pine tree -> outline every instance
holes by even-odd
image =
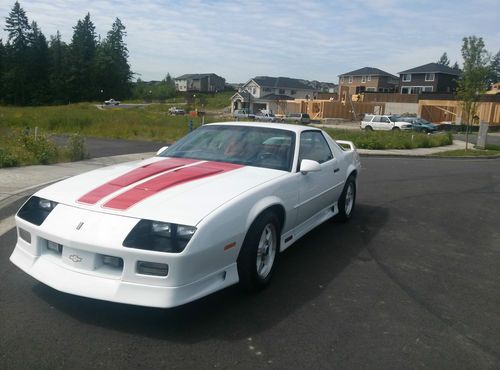
[[[57,31],[56,35],[51,37],[49,48],[49,57],[50,63],[49,76],[50,94],[53,102],[60,103],[67,101],[68,95],[68,91],[66,88],[66,81],[68,70],[67,66],[68,64],[68,55],[69,49],[67,44],[62,41],[60,32]]]
[[[98,95],[95,78],[94,64],[94,60],[96,53],[97,45],[95,27],[90,18],[90,14],[88,12],[83,20],[78,20],[77,25],[73,27],[74,31],[70,47],[68,79],[67,80],[70,101],[89,101],[95,99]]]
[[[106,96],[122,99],[131,95],[131,82],[132,74],[128,60],[128,50],[123,39],[126,35],[125,27],[119,18],[114,21],[112,28],[108,33],[106,38],[99,46],[95,64],[98,77],[98,84]]]
[[[3,101],[4,97],[3,81],[4,73],[5,54],[5,50],[2,39],[0,39],[0,103]]]
[[[29,41],[28,36],[30,29],[29,22],[25,12],[17,1],[16,1],[6,20],[6,26],[4,30],[8,32],[8,39],[6,47],[6,51],[4,80],[5,97],[7,101],[11,103],[24,105],[27,101],[27,91],[26,84],[28,80],[28,71],[27,54]]]
[[[450,62],[449,60],[446,52],[443,53],[443,54],[437,62],[437,64],[443,65],[445,66],[449,66]]]
[[[48,93],[49,83],[49,60],[48,45],[45,37],[35,21],[31,22],[31,30],[28,36],[28,43],[29,47],[27,55],[28,55],[27,66],[28,77],[27,86],[30,89],[28,94],[29,98],[28,103],[36,105],[49,102],[50,100],[50,94]]]

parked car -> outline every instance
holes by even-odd
[[[233,113],[233,117],[239,119],[254,119],[255,117],[255,115],[251,113],[246,109],[242,109],[238,110],[235,110]]]
[[[258,121],[275,122],[276,122],[276,118],[274,114],[270,112],[265,111],[261,111],[255,115],[254,119]]]
[[[305,124],[309,124],[310,122],[310,118],[309,114],[305,113],[288,113],[283,119],[284,122],[295,123]]]
[[[170,107],[168,111],[170,115],[185,115],[185,110],[181,108],[174,107]]]
[[[15,217],[18,242],[9,260],[39,281],[60,291],[89,298],[152,307],[172,307],[192,301],[239,282],[245,289],[258,290],[269,284],[278,261],[277,256],[318,225],[335,216],[338,220],[347,221],[354,212],[360,164],[358,153],[351,142],[334,140],[320,129],[296,125],[241,122],[230,122],[204,125],[167,148],[160,149],[154,158],[103,168],[55,183],[37,192],[27,200]]]
[[[104,104],[107,105],[115,105],[115,106],[120,104],[120,101],[114,100],[115,99],[111,99],[104,101]]]
[[[418,132],[429,133],[434,133],[438,131],[438,126],[422,118],[414,117],[400,117],[399,120],[400,121],[411,123],[412,127],[413,130]]]
[[[405,122],[399,120],[399,116],[391,115],[376,115],[366,114],[361,122],[361,129],[364,129],[368,131],[375,130],[411,130],[412,128],[411,123]]]

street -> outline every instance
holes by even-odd
[[[11,229],[0,237],[0,362],[3,368],[103,368],[171,368],[175,369],[222,368],[330,369],[335,368],[466,368],[497,369],[500,362],[500,270],[497,265],[500,260],[500,161],[496,160],[363,157],[355,214],[349,223],[326,222],[283,253],[271,286],[259,294],[251,295],[242,292],[235,286],[184,306],[166,310],[137,307],[104,302],[63,294],[39,283],[10,263],[8,259],[15,243],[15,230]],[[0,214],[0,219],[15,212],[10,209]]]

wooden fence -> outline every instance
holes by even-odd
[[[296,100],[287,102],[287,108],[288,112],[297,112],[308,113],[312,119],[333,118],[340,118],[352,120],[360,120],[365,113],[385,114],[385,103],[355,102],[344,102],[325,100]]]
[[[432,122],[437,123],[444,121],[458,123],[465,122],[465,118],[463,115],[461,102],[456,100],[419,100],[419,116],[420,116]],[[500,103],[496,102],[487,102],[483,101],[478,103],[477,114],[479,117],[479,121],[487,122],[491,125],[500,125]]]

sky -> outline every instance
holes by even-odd
[[[364,67],[376,67],[392,74],[424,64],[437,61],[445,51],[452,62],[462,63],[460,50],[463,37],[474,35],[482,37],[489,52],[495,53],[500,50],[500,0],[345,0],[341,1],[297,0],[215,0],[211,1],[191,0],[96,1],[92,0],[25,0],[20,2],[30,21],[36,21],[47,39],[59,30],[64,41],[70,43],[75,24],[89,12],[98,34],[105,37],[117,16],[126,27],[127,35],[126,39],[132,71],[143,80],[162,80],[168,72],[173,77],[188,73],[215,73],[225,78],[227,82],[245,82],[256,76],[287,77],[338,83],[338,75]],[[0,0],[0,37],[6,42],[5,20],[15,1]]]

